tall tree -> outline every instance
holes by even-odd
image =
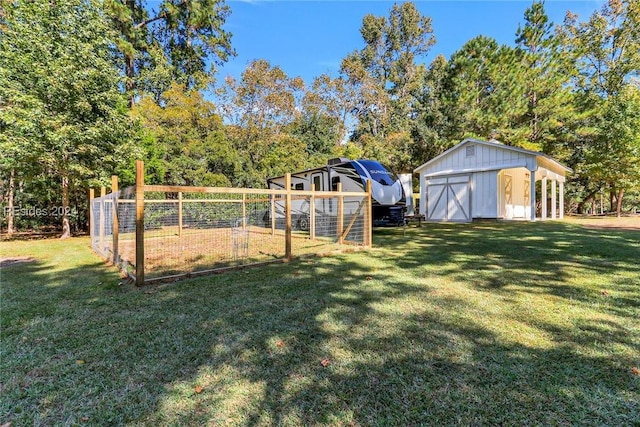
[[[83,187],[80,181],[99,177],[101,171],[108,176],[117,161],[116,147],[127,140],[128,121],[122,97],[118,89],[119,77],[112,58],[111,30],[98,2],[93,0],[67,0],[58,2],[2,2],[3,32],[0,41],[0,63],[1,67],[0,97],[3,103],[2,126],[11,128],[2,142],[3,146],[23,147],[13,153],[24,158],[16,159],[16,164],[24,164],[35,159],[38,169],[36,174],[44,175],[58,184],[51,184],[60,198],[62,237],[70,236],[70,199],[73,188]]]
[[[208,186],[229,186],[233,182],[239,155],[227,142],[221,117],[216,112],[215,105],[204,99],[201,93],[194,89],[186,90],[185,85],[174,83],[171,88],[162,94],[160,106],[152,97],[143,97],[132,111],[133,116],[141,119],[144,127],[149,132],[153,142],[148,147],[156,151],[145,153],[154,160],[151,164],[156,179],[162,182],[177,185]]]
[[[518,64],[515,50],[507,46],[500,46],[494,39],[483,36],[477,36],[469,41],[453,54],[449,62],[450,96],[451,108],[449,112],[452,122],[452,134],[457,141],[466,136],[474,136],[488,139],[497,138],[513,145],[521,145],[522,137],[514,131],[517,120],[523,113],[525,107],[522,86],[517,82]]]
[[[626,142],[616,138],[623,133],[615,130],[617,125],[605,120],[614,120],[626,122],[619,112],[632,112],[633,109],[622,108],[628,101],[628,88],[640,72],[640,0],[610,0],[600,10],[593,13],[587,22],[579,22],[576,14],[568,13],[559,34],[567,50],[573,54],[576,59],[577,74],[573,81],[577,91],[578,113],[574,133],[578,136],[569,142],[569,151],[573,154],[571,166],[580,173],[579,178],[583,188],[582,202],[591,198],[596,192],[601,191],[603,182],[590,174],[595,170],[590,164],[595,159],[592,153],[599,153],[610,158],[607,162],[602,159],[597,160],[597,165],[608,165],[613,169],[618,162],[623,162],[622,151],[613,148]],[[615,181],[608,180],[604,183],[610,193],[612,203],[617,198],[617,207],[621,207],[624,188],[630,181],[629,176],[625,178],[618,176]],[[604,151],[600,147],[610,147]],[[616,175],[612,169],[610,176]],[[617,98],[624,94],[622,100]]]
[[[315,78],[310,89],[306,91],[302,101],[303,114],[307,120],[321,121],[331,128],[327,135],[332,140],[325,145],[327,150],[332,143],[334,148],[345,142],[353,129],[353,125],[358,113],[356,95],[356,90],[352,84],[342,76],[333,79],[329,75],[323,74]]]
[[[640,82],[636,82],[625,85],[619,94],[606,101],[604,110],[599,118],[600,124],[596,139],[586,147],[586,172],[595,183],[603,184],[609,188],[614,196],[615,202],[615,210],[618,216],[621,216],[623,197],[626,190],[640,190]]]
[[[450,99],[450,93],[449,64],[443,55],[438,55],[432,62],[425,74],[422,91],[417,95],[416,116],[411,132],[414,143],[412,153],[415,164],[421,164],[438,155],[454,143],[450,138],[452,121],[451,114],[452,103]]]
[[[527,148],[551,153],[564,127],[565,122],[573,115],[571,95],[568,83],[571,76],[571,56],[563,53],[553,30],[553,24],[549,19],[544,8],[544,1],[534,1],[531,7],[527,8],[524,14],[525,23],[516,31],[516,42],[521,61],[518,80],[523,87],[527,105],[520,124],[526,133]]]
[[[576,14],[568,13],[561,31],[564,43],[573,51],[578,60],[577,65],[579,74],[574,82],[581,90],[590,92],[603,99],[614,96],[621,91],[628,82],[630,77],[638,76],[640,72],[640,0],[610,0],[598,11],[594,12],[587,22],[579,22]]]
[[[388,18],[371,15],[364,16],[361,32],[365,47],[348,55],[342,62],[341,71],[357,90],[358,103],[356,107],[359,125],[354,137],[361,142],[365,151],[377,156],[385,156],[389,159],[380,159],[400,168],[407,168],[406,162],[410,156],[410,148],[412,144],[411,129],[417,94],[420,90],[425,69],[418,61],[426,55],[435,43],[432,27],[431,18],[421,15],[414,3],[406,2],[392,5]]]
[[[304,81],[299,77],[289,77],[278,67],[272,67],[267,60],[255,60],[244,71],[239,81],[229,77],[221,90],[219,107],[226,123],[227,138],[231,141],[238,152],[244,154],[241,158],[236,181],[238,185],[253,186],[264,185],[267,177],[279,174],[285,164],[298,165],[303,164],[306,157],[304,148],[300,141],[288,134],[288,130],[300,115],[300,103],[304,93]],[[290,149],[291,157],[280,157],[280,163],[273,162],[271,155],[275,149],[285,152]]]
[[[122,55],[126,79],[125,84],[129,97],[130,106],[134,103],[136,96],[146,92],[152,93],[158,98],[175,81],[184,85],[188,88],[201,88],[210,82],[217,66],[227,61],[228,57],[235,54],[231,46],[231,34],[223,29],[230,10],[223,0],[163,0],[156,2],[147,2],[143,0],[105,0],[106,7],[118,32],[117,46]]]

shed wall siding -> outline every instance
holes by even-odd
[[[482,172],[474,173],[472,177],[472,218],[497,218],[498,197],[497,184],[497,171]]]

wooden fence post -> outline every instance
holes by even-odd
[[[364,246],[369,248],[372,244],[372,226],[373,222],[372,215],[372,187],[371,180],[367,180],[366,187],[367,198],[366,203],[366,208],[364,218]]]
[[[102,186],[100,193],[101,201],[100,199],[99,233],[99,242],[100,252],[101,256],[104,256],[105,240],[105,203],[106,187]]]
[[[242,229],[245,230],[246,230],[247,223],[246,216],[246,193],[243,193],[242,196]]]
[[[270,197],[270,206],[271,228],[271,234],[275,236],[276,224],[276,194],[271,194]]]
[[[183,194],[180,190],[180,192],[178,192],[178,236],[182,236],[183,226]]]
[[[117,213],[118,215],[118,201],[119,197],[118,190],[118,179],[116,175],[112,175],[111,180],[111,190],[113,198],[112,203],[112,240],[113,244],[112,253],[112,263],[117,266],[119,263],[119,223]]]
[[[93,240],[95,236],[94,235],[94,229],[93,229],[95,222],[95,220],[92,207],[93,205],[93,200],[95,197],[95,193],[93,188],[89,189],[89,228],[92,247],[94,242]]]
[[[286,260],[292,260],[292,220],[291,216],[292,210],[291,202],[292,198],[291,189],[291,174],[287,173],[285,176],[285,188],[286,192],[285,205],[285,215],[286,219],[285,238],[285,256]]]
[[[136,285],[140,286],[144,284],[144,263],[145,259],[144,256],[144,162],[138,159],[136,162],[136,224]]]
[[[336,231],[338,238],[338,243],[343,245],[344,240],[343,236],[344,222],[344,197],[342,194],[342,183],[338,181],[337,186],[338,197],[337,216],[337,227]]]

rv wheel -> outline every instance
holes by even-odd
[[[309,231],[309,221],[308,217],[304,216],[300,216],[298,220],[298,228],[301,230],[305,231]]]

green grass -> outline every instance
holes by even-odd
[[[144,288],[120,284],[118,275],[90,252],[88,239],[1,242],[2,257],[27,256],[31,259],[2,269],[0,425],[175,425],[531,425],[640,426],[640,377],[631,370],[640,365],[640,231],[593,230],[569,223],[489,223],[447,224],[375,230],[373,250],[299,261]]]

